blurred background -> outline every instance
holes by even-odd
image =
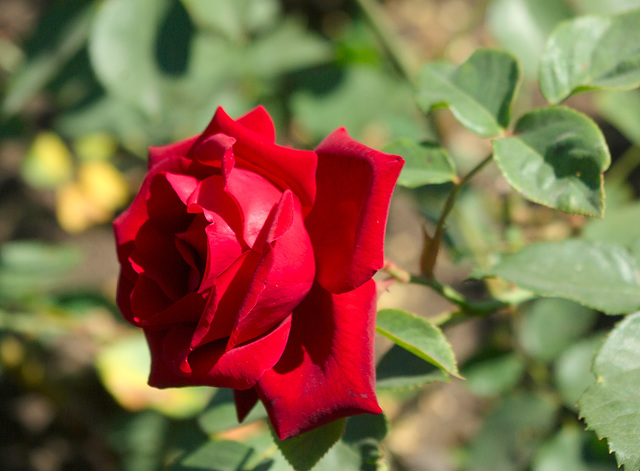
[[[479,46],[505,47],[519,58],[524,77],[514,111],[544,103],[535,85],[538,56],[554,24],[582,13],[609,14],[640,6],[639,0],[43,0],[0,0],[0,470],[155,470],[221,428],[198,415],[208,407],[215,391],[201,388],[159,391],[146,387],[149,357],[141,334],[123,322],[114,303],[117,274],[111,219],[128,204],[146,173],[146,147],[177,141],[202,131],[219,105],[235,118],[262,103],[275,120],[279,143],[309,149],[337,127],[345,126],[354,138],[378,149],[399,138],[442,140],[462,173],[490,151],[490,145],[461,128],[445,111],[428,120],[415,107],[410,78],[425,60],[463,61]],[[456,327],[447,331],[468,381],[421,386],[429,380],[381,391],[381,401],[392,426],[382,448],[386,466],[395,470],[614,470],[606,445],[584,431],[575,414],[574,403],[591,379],[588,367],[606,321],[567,301],[546,300],[525,304],[518,319],[493,318]],[[517,198],[491,167],[478,178],[477,185],[461,196],[438,273],[443,280],[471,294],[481,288],[465,280],[471,267],[489,264],[494,253],[536,240],[555,240],[585,229],[604,238],[616,236],[615,225],[639,220],[637,200],[640,152],[640,93],[579,95],[569,103],[599,121],[617,163],[608,184],[607,210],[613,226],[560,215]],[[421,226],[436,217],[449,188],[444,184],[396,192],[390,217],[387,256],[402,267],[416,272],[423,241]],[[395,285],[381,297],[381,307],[402,307],[427,317],[452,308],[422,287]],[[560,409],[549,410],[531,390],[558,389]],[[243,440],[265,428],[262,424],[225,432],[225,438]]]

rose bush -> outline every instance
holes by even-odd
[[[373,349],[376,291],[372,276],[382,266],[384,233],[390,198],[403,162],[400,157],[379,152],[352,140],[343,128],[332,133],[313,151],[296,150],[276,145],[273,122],[261,106],[236,121],[219,108],[203,134],[168,146],[150,148],[148,173],[134,202],[114,222],[118,256],[122,267],[118,289],[118,304],[127,321],[144,329],[152,357],[149,384],[156,387],[203,385],[232,388],[240,421],[261,400],[279,437],[287,438],[336,419],[355,414],[381,412],[376,399]]]

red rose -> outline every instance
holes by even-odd
[[[233,388],[240,421],[260,399],[278,435],[284,439],[345,416],[381,412],[376,400],[373,350],[376,291],[372,276],[382,266],[384,232],[390,198],[403,162],[400,157],[381,153],[352,140],[344,129],[336,130],[313,151],[294,150],[276,145],[273,122],[261,106],[235,122],[220,108],[203,134],[171,145],[150,149],[149,171],[135,200],[114,222],[118,255],[122,267],[118,291],[118,304],[127,321],[144,329],[152,357],[149,384],[156,387],[203,385]]]

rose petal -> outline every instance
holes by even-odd
[[[290,337],[281,359],[271,370],[267,370],[254,388],[264,404],[276,432],[282,440],[343,417],[364,413],[381,413],[375,396],[374,343],[376,290],[374,281],[370,280],[355,290],[341,294],[332,294],[316,283],[307,297],[294,312]]]
[[[166,331],[145,331],[152,353],[152,361],[149,385],[162,388],[179,386],[206,385],[244,390],[251,388],[263,374],[279,360],[286,345],[291,326],[291,316],[289,316],[271,331],[254,341],[225,352],[225,340],[210,343],[190,353],[188,361],[191,371],[187,373],[180,369],[193,330],[186,326]]]
[[[315,152],[296,150],[280,146],[249,129],[244,124],[230,118],[222,108],[218,108],[212,120],[203,134],[202,139],[217,133],[223,133],[237,139],[234,149],[237,165],[253,170],[267,178],[283,190],[289,188],[299,197],[303,206],[308,209],[313,203],[316,191],[315,176],[317,157]],[[257,121],[257,116],[248,118],[245,123]]]
[[[170,144],[165,146],[159,146],[149,147],[149,157],[148,164],[149,170],[163,160],[173,157],[180,156],[186,156],[194,143],[198,140],[199,136],[194,136],[179,142]]]
[[[401,157],[376,151],[351,139],[345,129],[339,129],[322,141],[316,150],[319,156],[317,178],[318,191],[315,204],[307,220],[307,224],[316,255],[317,265],[317,280],[327,290],[334,293],[346,292],[369,280],[383,265],[384,234],[390,200],[396,181],[403,164]]]
[[[225,182],[235,163],[235,157],[233,151],[233,145],[236,141],[236,139],[221,133],[217,133],[208,137],[197,144],[193,149],[191,155],[201,163],[208,166],[221,169],[221,173]]]
[[[264,239],[263,257],[258,264],[231,334],[227,348],[250,340],[271,329],[293,310],[306,295],[311,288],[315,272],[313,250],[300,213],[300,208],[291,192],[287,189],[279,203],[273,210],[258,240]]]
[[[272,210],[282,197],[282,192],[271,183],[261,176],[251,171],[235,168],[231,172],[225,189],[236,201],[241,209],[244,227],[242,233],[245,242],[251,247],[255,246],[256,239],[262,230]]]
[[[244,390],[234,390],[234,399],[237,413],[238,421],[242,422],[244,419],[259,400],[258,396],[253,389],[248,389]]]
[[[275,142],[275,127],[266,109],[262,106],[258,106],[251,111],[235,121],[241,125],[271,142]]]

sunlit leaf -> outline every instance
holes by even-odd
[[[620,246],[574,239],[560,242],[539,243],[526,247],[518,252],[504,257],[484,274],[501,278],[540,295],[566,298],[610,314],[628,313],[640,308],[640,276],[635,260],[629,252]]]
[[[540,62],[540,84],[543,95],[552,103],[561,102],[573,93],[584,90],[597,88],[618,89],[630,89],[640,86],[640,29],[638,25],[640,21],[640,10],[634,10],[610,18],[591,16],[582,17],[563,23],[554,30],[547,43]]]
[[[411,353],[398,345],[394,345],[383,357],[378,364],[376,370],[376,388],[383,390],[387,389],[392,390],[402,390],[414,388],[435,382],[449,381],[449,375],[441,369]]]
[[[603,172],[607,169],[610,163],[610,156],[604,137],[595,123],[585,115],[564,107],[551,107],[534,110],[526,114],[518,121],[513,136],[493,141],[494,157],[506,179],[512,187],[529,200],[569,213],[599,216],[604,214]]]
[[[36,136],[24,161],[21,172],[24,179],[31,185],[37,188],[54,188],[67,181],[72,177],[73,171],[73,156],[64,142],[57,134],[50,132],[41,132]]]
[[[408,188],[414,188],[422,185],[444,183],[456,180],[457,176],[453,163],[446,149],[430,142],[418,142],[408,139],[401,139],[388,144],[383,150],[388,153],[402,156],[405,161],[402,171],[398,179],[398,184]]]
[[[459,375],[453,351],[441,330],[425,319],[403,310],[395,309],[385,309],[377,312],[376,331],[390,339],[398,345],[422,359],[455,376]]]
[[[612,124],[629,140],[637,146],[640,145],[640,91],[638,90],[620,92],[612,91],[607,91],[599,93],[595,96],[595,101],[599,114]]]
[[[591,367],[595,356],[604,339],[604,333],[598,333],[589,338],[576,342],[564,351],[554,363],[554,382],[555,386],[562,397],[564,403],[567,407],[576,408],[578,401],[587,388],[596,380],[591,371]]]
[[[471,131],[483,137],[490,137],[502,134],[510,121],[510,108],[519,80],[519,69],[516,61],[509,53],[488,49],[481,49],[474,52],[469,59],[458,67],[444,63],[428,63],[422,68],[418,78],[418,89],[417,100],[420,107],[425,113],[436,107],[448,107],[459,122]]]
[[[623,320],[613,329],[595,358],[593,369],[597,381],[591,385],[579,401],[579,411],[586,421],[589,428],[595,430],[600,437],[606,437],[611,451],[615,452],[617,463],[624,466],[625,471],[636,471],[640,469],[640,449],[638,445],[638,425],[640,421],[640,355],[640,313],[634,313]]]

